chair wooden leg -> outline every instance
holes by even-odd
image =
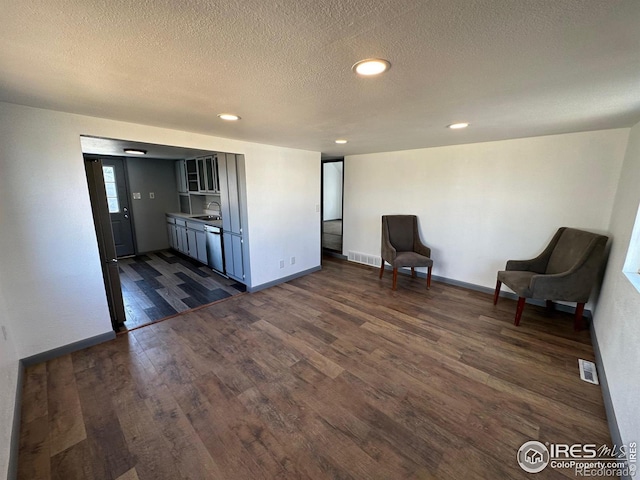
[[[496,284],[495,292],[494,295],[494,299],[493,301],[494,305],[497,305],[497,303],[499,296],[502,283],[502,282],[498,280]]]
[[[398,268],[396,267],[397,268],[393,268],[393,279],[392,290],[396,291],[397,284]]]
[[[523,311],[525,303],[525,297],[519,297],[518,301],[517,306],[514,324],[515,326],[519,326],[520,321]]]
[[[576,307],[575,314],[574,327],[575,331],[579,331],[583,329],[583,315],[585,304],[586,303],[578,303]]]
[[[415,278],[416,274],[415,271],[415,267],[411,267],[411,277],[414,278]]]
[[[554,309],[554,302],[551,300],[546,300],[546,307],[548,312],[552,312]]]
[[[427,289],[430,289],[431,285],[432,267],[433,266],[429,266],[428,268],[427,266]]]
[[[385,267],[385,263],[384,258],[381,263],[380,271],[379,274],[379,278],[381,279],[383,275]]]

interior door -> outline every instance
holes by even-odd
[[[322,161],[321,181],[322,185],[321,193],[322,199],[322,240],[321,245],[324,250],[328,250],[342,254],[343,246],[343,196],[344,174],[344,159],[338,159],[336,160],[326,160]]]
[[[97,159],[85,158],[85,170],[87,178],[91,204],[98,244],[107,299],[113,327],[116,331],[124,325],[126,318],[116,253],[116,249],[111,228],[111,222],[101,161]]]
[[[116,251],[116,257],[121,258],[121,257],[130,256],[135,254],[135,245],[131,215],[129,203],[129,198],[127,180],[125,168],[124,159],[117,157],[101,159],[108,208]]]

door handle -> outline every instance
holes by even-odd
[[[129,218],[128,214],[124,214],[124,218],[127,219]]]
[[[118,262],[117,258],[112,258],[114,259],[106,260],[105,263],[110,264],[117,264]]]

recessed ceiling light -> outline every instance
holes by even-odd
[[[337,144],[346,144],[348,141],[345,139],[336,139],[335,142]]]
[[[352,70],[357,74],[363,76],[374,76],[383,73],[388,70],[391,66],[390,62],[383,59],[372,58],[359,61],[353,65]]]
[[[124,149],[124,152],[131,155],[146,155],[147,151],[146,150],[136,149]]]
[[[225,113],[222,113],[217,115],[220,119],[228,121],[235,121],[240,120],[241,117],[237,116],[237,115]]]
[[[451,129],[461,129],[465,128],[469,126],[469,123],[465,123],[464,122],[460,123],[456,123],[448,125],[447,127]]]

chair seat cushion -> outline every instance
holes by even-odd
[[[406,267],[429,267],[433,265],[433,261],[428,257],[419,254],[414,252],[406,251],[398,252],[395,259],[392,264],[393,268]]]
[[[531,279],[534,275],[538,275],[534,272],[524,271],[499,271],[497,276],[498,280],[511,289],[520,297],[525,297],[529,298],[533,296],[530,287]]]

